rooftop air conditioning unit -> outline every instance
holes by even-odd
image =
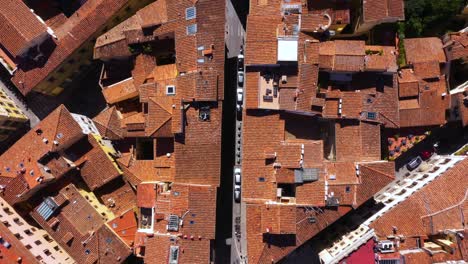
[[[393,241],[387,240],[383,240],[385,241],[379,241],[378,244],[378,250],[382,253],[390,253],[395,252],[394,245]]]

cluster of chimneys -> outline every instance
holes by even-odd
[[[39,128],[35,130],[35,131],[38,136],[42,135],[43,132],[42,129]],[[44,137],[43,140],[42,138],[43,143],[48,144],[49,140],[48,139]],[[57,146],[59,145],[59,142],[56,140],[55,141],[54,139],[53,144]]]
[[[188,239],[195,240],[195,236],[194,235],[180,234],[177,236],[184,239]],[[199,235],[197,236],[198,240],[200,240],[203,238],[201,237],[203,236]]]

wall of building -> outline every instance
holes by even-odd
[[[15,103],[1,88],[0,91],[0,141],[4,141],[15,131],[19,128],[23,127],[28,121],[28,119],[18,106]]]
[[[57,242],[45,231],[34,227],[28,224],[4,199],[0,197],[0,220],[14,235],[36,258],[41,263],[76,263]]]

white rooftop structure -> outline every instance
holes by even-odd
[[[298,43],[297,39],[278,39],[278,54],[277,61],[297,61],[298,59]]]

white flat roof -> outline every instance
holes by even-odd
[[[298,55],[298,41],[296,40],[287,40],[279,39],[278,42],[278,56],[277,61],[297,61]]]

